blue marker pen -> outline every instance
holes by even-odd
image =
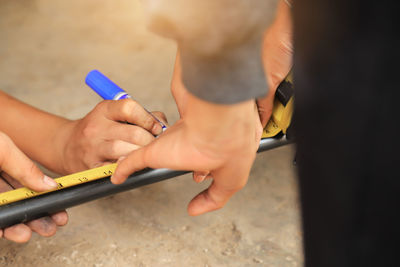
[[[121,88],[103,74],[97,70],[92,70],[87,75],[85,80],[86,84],[105,100],[118,100],[122,99],[131,98],[131,96]],[[158,119],[151,113],[146,109],[145,110],[159,122],[162,127],[162,130],[165,131],[167,127]]]

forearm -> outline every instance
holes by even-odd
[[[60,129],[67,125],[70,121],[66,119],[40,110],[22,102],[0,91],[0,111],[2,114],[2,118],[0,121],[0,130],[10,136],[15,143],[27,156],[53,171],[62,172],[62,164],[61,153],[65,144],[61,138],[65,138],[59,134]]]

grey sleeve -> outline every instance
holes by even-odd
[[[264,96],[268,90],[262,62],[262,44],[263,34],[269,22],[270,15],[275,9],[275,1],[261,0],[142,0],[147,14],[148,25],[151,30],[164,36],[176,40],[181,56],[183,83],[190,92],[200,98],[210,102],[225,104],[231,104]]]

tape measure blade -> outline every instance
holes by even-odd
[[[116,168],[117,164],[115,163],[96,168],[69,175],[63,177],[57,178],[55,180],[59,185],[59,189],[65,188],[79,184],[84,183],[95,180],[110,176],[113,174]]]
[[[34,197],[51,192],[52,192],[92,181],[107,177],[112,175],[116,168],[117,164],[115,163],[96,168],[87,170],[80,172],[57,178],[55,180],[58,184],[58,189],[42,192],[37,192],[25,187],[20,188],[5,192],[0,194],[0,206],[8,204],[22,200]]]

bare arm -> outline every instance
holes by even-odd
[[[151,116],[136,102],[129,99],[117,101],[104,101],[100,103],[87,115],[83,118],[78,120],[70,120],[45,112],[20,101],[0,91],[0,111],[3,115],[0,121],[0,130],[10,136],[14,142],[27,156],[53,171],[63,174],[79,171],[114,161],[127,154],[131,151],[149,143],[154,139],[154,135],[161,133],[162,129],[155,119]],[[164,120],[165,116],[161,113],[155,113]],[[129,122],[136,125],[121,124],[121,122]]]
[[[104,101],[98,104],[94,110],[80,120],[69,120],[40,110],[26,104],[0,91],[0,111],[2,115],[0,122],[0,193],[24,186],[40,191],[47,190],[58,185],[52,179],[44,175],[29,158],[33,159],[51,170],[60,173],[68,173],[92,167],[113,161],[139,147],[145,145],[154,140],[153,134],[160,134],[161,126],[137,103],[131,100],[115,101]],[[15,242],[27,242],[30,238],[33,231],[43,236],[50,236],[55,234],[57,227],[66,224],[68,217],[65,211],[24,224],[20,224],[0,230],[0,236]],[[127,121],[137,125],[131,125],[119,123],[119,121]],[[160,119],[165,119],[162,113],[156,113]]]
[[[66,126],[70,121],[64,118],[42,111],[20,101],[0,91],[0,108],[2,115],[0,122],[0,130],[10,136],[16,145],[32,159],[55,171],[62,171],[61,160],[59,152],[63,149],[62,136],[57,136],[60,129]]]

